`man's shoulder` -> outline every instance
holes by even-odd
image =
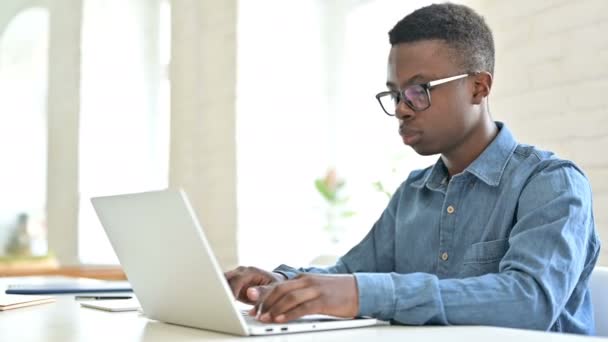
[[[561,157],[551,151],[539,148],[533,145],[523,144],[518,144],[515,149],[513,155],[516,163],[524,163],[524,162],[538,170],[550,167],[570,166],[582,172],[578,166],[572,161]]]
[[[548,150],[544,150],[533,145],[528,144],[518,143],[514,151],[514,156],[525,159],[530,158],[536,159],[539,162],[545,160],[559,159],[555,153]]]
[[[527,170],[530,177],[540,174],[550,175],[567,174],[576,178],[582,178],[586,183],[587,177],[584,172],[574,161],[562,158],[553,152],[548,150],[544,150],[533,145],[523,144],[518,144],[514,151],[511,166],[512,172],[521,174]]]

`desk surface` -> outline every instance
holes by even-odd
[[[243,341],[249,339],[256,341],[279,341],[283,342],[318,341],[436,341],[464,342],[481,341],[503,342],[552,341],[563,342],[608,340],[582,336],[490,327],[419,327],[385,326],[342,330],[247,338],[228,335],[168,324],[150,320],[138,312],[109,312],[92,309],[82,308],[72,295],[56,296],[57,302],[0,312],[0,341],[182,341]],[[0,290],[5,290],[0,279]]]

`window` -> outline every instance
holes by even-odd
[[[307,262],[310,257],[306,250],[314,241],[315,228],[322,225],[321,218],[312,204],[317,199],[312,180],[329,164],[329,133],[324,84],[324,52],[319,42],[322,35],[319,2],[311,1],[288,2],[279,0],[267,1],[239,1],[238,25],[237,130],[237,169],[239,259],[246,263],[269,267],[275,263],[277,254],[288,258],[285,262]],[[295,240],[302,242],[297,244],[277,242]]]
[[[0,234],[0,255],[5,253],[19,215],[24,214],[40,223],[34,231],[31,227],[27,227],[32,238],[31,253],[41,255],[46,254],[46,232],[44,227],[46,194],[46,171],[47,133],[46,108],[47,64],[49,24],[49,12],[43,8],[28,8],[17,15],[5,26],[0,22],[0,95],[0,155],[2,159],[0,171]]]
[[[84,6],[82,41],[82,73],[80,147],[79,165],[80,170],[79,256],[82,263],[104,264],[117,263],[117,259],[90,203],[90,196],[154,190],[167,187],[168,181],[169,119],[169,82],[166,73],[169,55],[169,3],[165,1],[86,0]]]
[[[386,190],[392,193],[407,177],[411,171],[426,167],[436,162],[437,156],[423,157],[403,144],[397,132],[398,126],[396,119],[387,116],[383,113],[374,96],[378,92],[386,89],[386,66],[390,45],[388,41],[388,32],[398,20],[414,10],[430,3],[424,0],[414,1],[384,0],[382,1],[370,1],[350,8],[345,15],[343,47],[340,52],[340,60],[334,67],[339,68],[336,84],[337,93],[334,100],[336,122],[345,124],[336,125],[336,166],[351,185],[352,209],[357,213],[350,222],[352,232],[345,237],[345,245],[340,252],[347,252],[346,248],[355,244],[366,234],[386,206],[388,199],[386,195],[376,190],[372,183],[381,182]]]
[[[307,264],[329,247],[334,255],[343,254],[366,234],[388,202],[387,196],[374,188],[373,183],[380,180],[391,193],[405,179],[411,170],[427,166],[435,161],[436,157],[423,158],[401,143],[395,120],[383,114],[373,95],[385,87],[387,54],[390,48],[387,31],[405,15],[428,1],[323,1],[291,2],[267,1],[239,2],[237,132],[239,235],[239,262],[268,268],[276,266],[279,262],[297,265]],[[314,186],[314,181],[333,166],[346,182],[345,190],[350,199],[346,206],[357,214],[349,218],[340,244],[327,246],[327,237],[322,228],[326,223],[326,204]]]

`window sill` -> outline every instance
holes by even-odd
[[[42,276],[47,275],[52,275],[74,277],[81,277],[108,280],[126,280],[126,277],[121,267],[117,265],[113,266],[88,265],[72,266],[59,266],[54,260],[49,262],[31,264],[21,263],[6,263],[0,262],[0,277]]]

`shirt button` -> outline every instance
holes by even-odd
[[[448,206],[447,209],[447,213],[450,214],[454,213],[455,210],[453,206]]]
[[[448,253],[447,252],[443,252],[445,253],[442,253],[441,258],[443,261],[447,261],[449,256],[448,257]]]

